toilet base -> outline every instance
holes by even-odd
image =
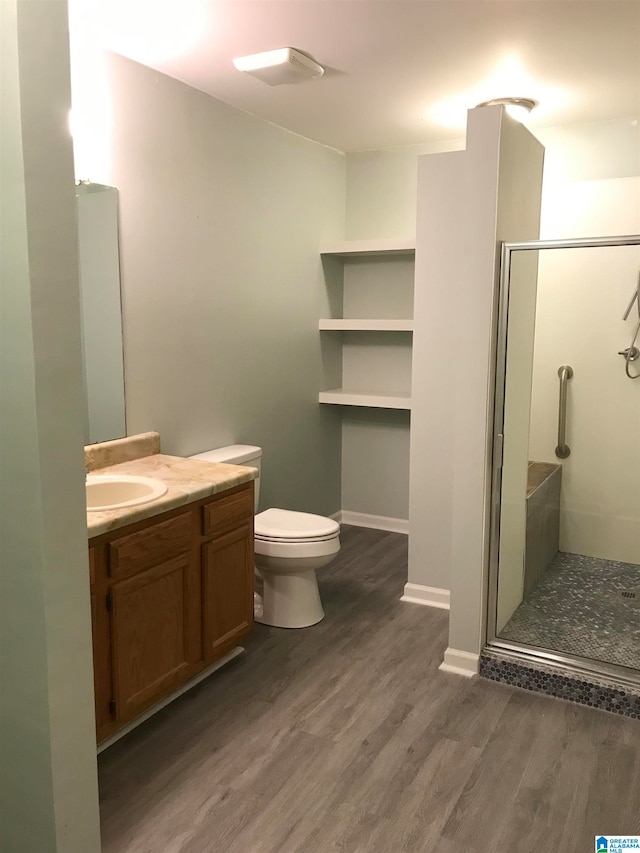
[[[302,628],[314,625],[321,621],[325,615],[320,598],[315,570],[294,573],[276,574],[262,569],[262,614],[258,609],[253,619],[257,622],[275,627],[290,628]]]

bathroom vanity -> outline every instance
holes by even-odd
[[[97,740],[102,742],[227,655],[253,627],[253,557],[254,469],[237,466],[217,465],[155,454],[104,469],[101,473],[128,472],[164,478],[169,488],[165,496],[158,501],[118,511],[88,513],[89,547]]]

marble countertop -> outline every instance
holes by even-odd
[[[169,490],[161,497],[148,503],[120,509],[87,512],[88,539],[201,499],[252,481],[258,475],[255,468],[176,457],[158,453],[148,456],[92,470],[91,475],[129,474],[155,478],[164,482]]]

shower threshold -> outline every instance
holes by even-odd
[[[632,670],[589,662],[567,656],[554,655],[541,649],[519,648],[517,644],[509,644],[495,641],[485,647],[480,657],[479,677],[579,704],[640,720],[640,680],[636,679]]]

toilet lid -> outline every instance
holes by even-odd
[[[340,529],[339,524],[332,519],[314,514],[272,508],[264,511],[255,516],[255,537],[263,539],[281,539],[290,540],[330,538],[338,534]]]

